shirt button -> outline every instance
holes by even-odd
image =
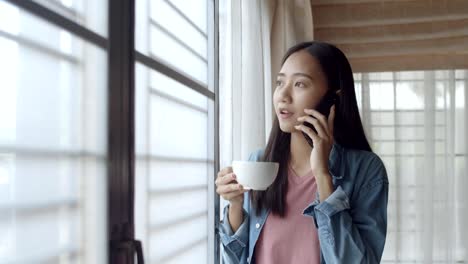
[[[260,226],[260,224],[258,222],[256,225],[257,230]]]

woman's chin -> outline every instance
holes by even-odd
[[[280,128],[283,133],[290,133],[295,132],[294,130],[296,129],[292,126],[288,125],[285,125],[281,126],[280,124]]]
[[[280,130],[284,133],[301,133],[303,132],[298,130],[293,126],[280,126]]]

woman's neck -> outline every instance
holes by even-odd
[[[291,132],[290,151],[290,156],[289,165],[297,171],[306,171],[310,169],[310,156],[312,148],[308,143],[301,132]]]

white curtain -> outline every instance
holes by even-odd
[[[390,193],[388,209],[388,234],[383,259],[383,263],[463,263],[467,262],[468,230],[465,225],[468,221],[466,206],[468,195],[464,190],[468,183],[466,172],[468,161],[466,154],[467,135],[466,130],[468,114],[466,109],[468,82],[468,73],[464,70],[443,71],[392,72],[355,74],[357,92],[366,131],[374,151],[382,157],[388,172],[390,184]]]
[[[228,1],[224,0],[220,2],[220,121],[221,167],[230,165],[231,161],[237,159],[246,159],[249,153],[265,145],[269,135],[274,113],[272,102],[272,81],[279,70],[280,61],[287,48],[299,42],[313,39],[311,3],[306,0],[287,1],[283,0]]]

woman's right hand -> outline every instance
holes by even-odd
[[[216,182],[215,180],[216,187],[217,185],[216,191],[222,198],[228,201],[232,204],[242,206],[244,199],[243,193],[249,190],[244,190],[243,186],[237,182],[236,177],[232,170],[232,167],[229,166],[224,168],[218,172]]]

